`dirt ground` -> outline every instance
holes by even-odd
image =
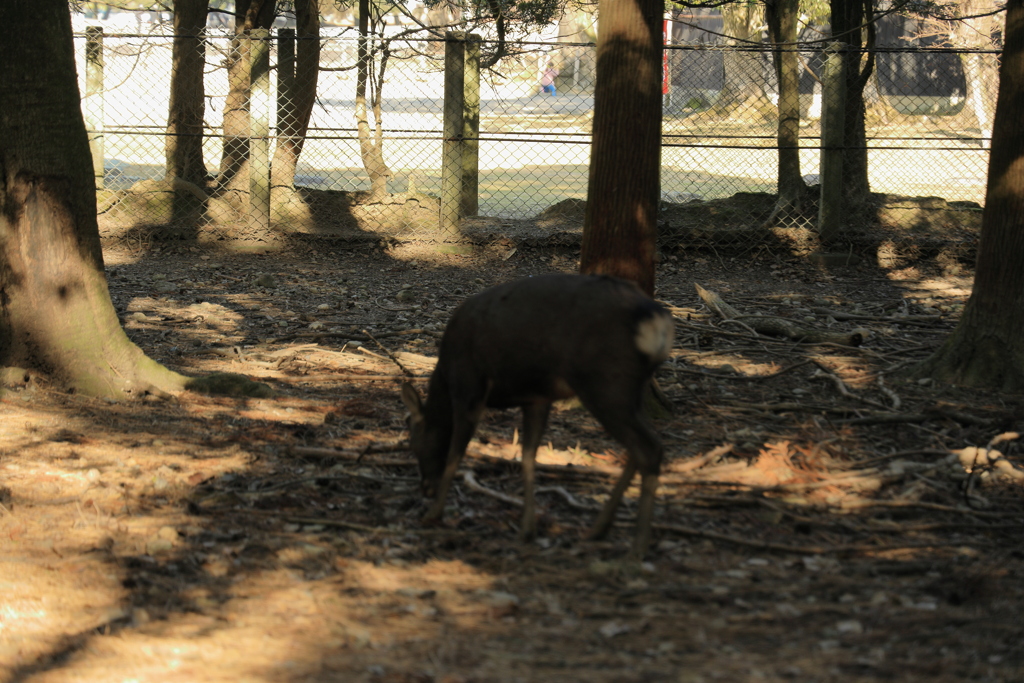
[[[3,392],[0,411],[0,681],[43,683],[82,681],[363,681],[379,683],[521,681],[1024,681],[1024,465],[1011,432],[1021,421],[1022,397],[964,390],[906,378],[900,372],[927,355],[952,327],[970,290],[970,272],[947,262],[886,270],[866,265],[828,269],[766,251],[742,257],[684,252],[660,263],[658,295],[677,316],[676,349],[656,377],[676,412],[657,424],[667,450],[652,547],[642,565],[624,560],[632,534],[635,487],[609,542],[581,541],[623,457],[586,411],[567,405],[555,411],[540,456],[541,537],[527,546],[516,540],[519,509],[508,497],[519,496],[517,412],[490,412],[472,445],[441,527],[423,527],[417,471],[406,448],[397,359],[423,389],[447,315],[464,296],[515,277],[577,268],[577,253],[496,246],[458,255],[406,244],[384,250],[304,245],[274,254],[234,254],[197,246],[131,248],[122,244],[105,250],[112,293],[130,336],[154,358],[187,374],[235,371],[269,384],[277,395],[261,399],[192,396],[122,405],[62,394],[41,379]],[[805,344],[754,334],[749,325],[721,321],[697,299],[696,282],[745,313],[779,316],[808,327],[869,334],[862,347]]]

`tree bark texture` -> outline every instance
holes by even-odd
[[[203,37],[207,19],[209,0],[174,0],[174,32],[167,132],[165,145],[166,173],[168,179],[179,178],[205,189],[207,176],[203,155],[203,126],[205,107],[204,71],[205,67],[205,43]]]
[[[293,187],[296,168],[303,146],[315,100],[318,82],[320,50],[319,30],[320,26],[319,0],[295,0],[296,20],[296,57],[293,87],[285,96],[286,100],[277,121],[277,143],[271,167],[271,182],[273,187]]]
[[[246,34],[253,29],[262,28],[269,29],[274,20],[275,0],[237,0],[235,18],[235,36],[231,42],[229,54],[225,58],[228,76],[229,91],[226,98],[223,116],[223,147],[217,185],[220,190],[236,190],[248,196],[249,110],[252,77],[251,70],[252,66],[246,40]],[[240,207],[246,207],[248,202],[229,200]]]
[[[379,75],[374,79],[373,67],[375,62],[373,48],[376,34],[374,29],[377,23],[371,15],[374,10],[371,0],[359,0],[356,97],[355,102],[355,117],[362,161],[371,182],[371,196],[377,197],[387,195],[387,182],[394,175],[383,158],[383,143],[382,114],[380,102],[388,54],[386,49],[382,52]],[[375,129],[371,132],[368,115],[367,91],[372,85],[371,104],[375,120]]]
[[[581,252],[581,271],[585,273],[608,274],[632,280],[650,295],[654,288],[654,261],[657,231],[656,221],[660,192],[660,156],[662,101],[661,83],[662,25],[662,2],[648,0],[601,0],[591,155],[587,203]]]
[[[775,212],[790,210],[800,210],[802,196],[807,187],[801,175],[799,148],[800,138],[799,65],[796,41],[797,40],[798,0],[766,0],[765,5],[766,20],[769,28],[770,40],[774,43],[773,62],[777,78],[779,99],[778,104],[778,198]]]
[[[991,144],[994,103],[991,84],[995,83],[998,73],[998,55],[983,52],[969,52],[962,57],[967,78],[969,104],[978,125],[982,148],[989,149]],[[951,44],[955,47],[982,51],[991,49],[998,29],[996,0],[961,0],[959,10],[961,15],[967,18],[952,22],[953,27],[950,37]]]
[[[855,216],[866,207],[870,194],[866,137],[866,109],[864,99],[864,90],[873,70],[873,53],[869,50],[874,47],[873,0],[830,0],[832,37],[847,46],[846,59],[846,110],[844,120],[844,142],[845,150],[843,158],[844,198],[850,214]]]
[[[97,396],[123,398],[155,387],[165,390],[182,389],[185,379],[148,359],[124,334],[111,301],[105,278],[96,215],[96,198],[89,145],[80,106],[69,8],[66,0],[0,3],[0,25],[18,40],[0,40],[0,194],[0,345],[0,365],[38,369],[69,389]]]
[[[1014,392],[1024,391],[1024,268],[1020,267],[1024,259],[1024,126],[1019,125],[1024,106],[1024,0],[1008,0],[1005,33],[986,194],[973,290],[960,322],[936,354],[917,369],[917,373],[959,385],[994,388]]]
[[[724,79],[723,88],[715,99],[713,111],[719,116],[729,116],[748,106],[756,106],[756,101],[765,99],[765,75],[760,52],[741,49],[759,40],[760,30],[754,28],[762,23],[762,11],[759,3],[728,3],[720,7],[723,20],[723,33],[730,38],[726,44],[741,48],[740,50],[731,49],[724,52]]]

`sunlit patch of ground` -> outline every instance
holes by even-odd
[[[405,247],[365,254],[321,249],[256,257],[217,253],[186,245],[165,252],[109,253],[113,299],[129,333],[152,356],[186,373],[240,372],[275,388],[273,399],[234,399],[185,395],[176,401],[118,405],[55,394],[39,379],[0,399],[0,682],[143,681],[364,681],[377,683],[519,681],[1011,681],[1024,679],[1024,561],[1018,540],[1024,527],[1021,485],[951,451],[990,440],[1016,424],[1020,398],[918,383],[890,370],[921,356],[949,331],[965,296],[964,283],[927,267],[898,275],[866,267],[827,273],[784,258],[734,265],[702,256],[666,262],[658,270],[659,297],[682,309],[675,352],[657,376],[676,413],[658,422],[667,457],[655,515],[655,541],[644,565],[623,562],[631,538],[637,490],[628,490],[622,517],[606,543],[581,541],[623,460],[622,451],[578,405],[558,405],[539,453],[540,538],[527,546],[516,540],[519,520],[518,413],[488,413],[464,463],[478,488],[459,478],[440,526],[425,528],[416,466],[406,449],[398,384],[409,371],[422,392],[447,315],[466,295],[511,277],[576,268],[575,253],[509,248],[443,254]],[[813,307],[866,314],[872,335],[861,349],[801,345],[718,324],[693,293],[696,281],[746,312],[797,318],[809,325],[846,329]],[[1015,439],[997,445],[1012,468],[1022,467]],[[899,315],[924,316],[926,324],[902,324]]]

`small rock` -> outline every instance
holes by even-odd
[[[606,638],[611,638],[632,631],[632,627],[628,624],[615,620],[603,624],[599,629],[600,634]]]
[[[174,545],[172,542],[161,538],[155,537],[150,539],[146,543],[146,553],[150,555],[154,555],[172,550]]]
[[[722,575],[728,578],[736,579],[741,580],[748,580],[751,576],[751,572],[746,570],[738,569],[731,569],[721,572],[721,576]]]
[[[150,614],[144,608],[136,607],[132,609],[131,615],[132,625],[138,627],[149,623],[151,620]]]
[[[177,285],[171,282],[163,281],[157,281],[151,286],[152,291],[166,293],[177,292],[179,288]]]
[[[846,620],[838,622],[835,627],[837,632],[840,634],[853,634],[855,635],[863,633],[863,626],[859,620],[853,619],[851,620]]]
[[[790,603],[779,603],[775,605],[775,610],[781,615],[787,617],[798,617],[803,615],[802,611],[798,608]]]

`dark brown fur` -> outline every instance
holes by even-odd
[[[620,498],[638,468],[643,476],[635,553],[642,554],[648,545],[653,501],[662,458],[662,443],[642,413],[642,396],[655,369],[666,358],[671,341],[671,316],[665,308],[648,298],[634,284],[611,277],[554,274],[524,279],[493,287],[466,300],[453,314],[441,342],[438,363],[430,381],[426,403],[408,383],[402,387],[402,398],[410,412],[411,446],[417,456],[425,492],[437,496],[424,521],[437,521],[441,516],[449,487],[485,407],[522,407],[524,415],[523,433],[524,509],[521,534],[525,539],[535,536],[534,460],[553,401],[577,395],[611,435],[628,448],[629,460],[590,536],[603,537],[611,527]],[[649,351],[638,349],[638,333],[642,343]]]

